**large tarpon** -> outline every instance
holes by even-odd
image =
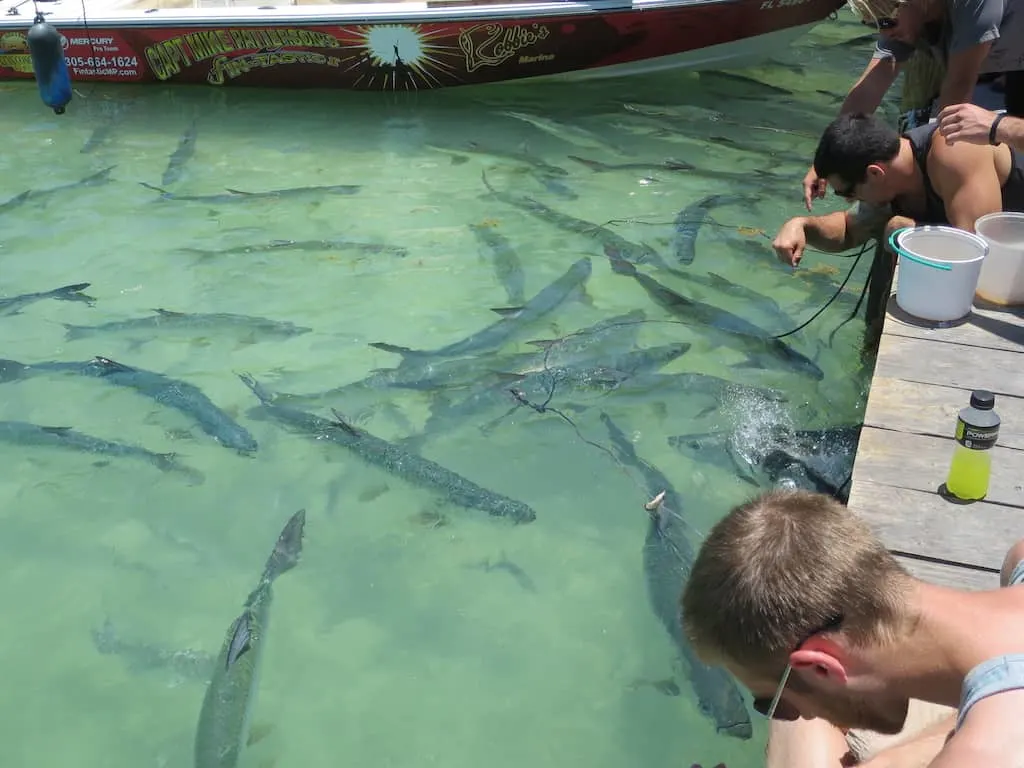
[[[139,446],[109,441],[79,432],[69,427],[59,426],[47,426],[18,421],[0,421],[0,441],[12,444],[51,447],[90,454],[141,459],[166,472],[175,471],[184,473],[191,477],[194,482],[201,482],[204,476],[197,471],[178,462],[174,453],[155,453]]]
[[[500,320],[464,339],[434,350],[416,350],[387,343],[375,342],[369,346],[399,354],[406,358],[421,358],[425,356],[455,357],[496,347],[515,333],[519,328],[544,316],[552,311],[588,280],[592,272],[592,265],[589,258],[584,257],[573,264],[565,273],[522,306],[503,313]]]
[[[808,375],[817,380],[824,379],[824,373],[816,363],[789,345],[750,322],[724,309],[689,298],[663,285],[627,262],[618,262],[612,267],[617,273],[632,277],[644,290],[652,300],[670,312],[686,320],[726,332],[734,343],[741,344],[748,355],[748,364],[764,365],[770,361],[781,363],[788,369]]]
[[[555,210],[528,196],[519,196],[499,191],[488,182],[486,174],[482,172],[482,179],[484,184],[495,199],[524,211],[565,231],[583,236],[598,242],[614,267],[617,261],[650,264],[663,268],[669,267],[657,252],[646,244],[638,245],[627,240],[604,226],[573,217]]]
[[[153,338],[160,332],[187,329],[229,329],[242,332],[248,335],[283,339],[310,332],[311,328],[296,325],[288,321],[281,321],[255,316],[226,313],[186,313],[157,308],[149,316],[114,321],[92,326],[64,324],[67,340],[81,339],[104,333],[138,335],[136,347]]]
[[[180,180],[183,174],[185,165],[194,155],[197,132],[197,123],[195,118],[182,135],[176,148],[170,157],[166,168],[162,176],[161,182],[166,186]]]
[[[739,478],[758,487],[773,485],[796,487],[831,495],[846,504],[861,429],[861,425],[844,425],[820,429],[794,429],[781,424],[772,424],[760,429],[749,431],[729,431],[678,435],[667,438],[669,445],[690,458],[734,470]]]
[[[194,744],[195,768],[235,768],[248,738],[250,719],[257,693],[260,663],[265,645],[273,583],[276,578],[297,565],[301,554],[305,521],[305,510],[300,510],[290,518],[276,542],[257,585],[246,599],[243,612],[234,620],[226,636],[203,700]]]
[[[104,357],[97,357],[85,362],[47,362],[26,364],[11,360],[0,360],[0,382],[16,380],[47,373],[68,373],[94,377],[115,385],[131,388],[165,406],[178,410],[196,421],[203,430],[221,444],[243,453],[254,453],[258,447],[257,441],[250,433],[214,404],[202,391],[192,384],[154,372],[130,367]]]
[[[336,422],[304,411],[274,403],[273,397],[250,374],[240,374],[240,378],[260,401],[262,409],[271,417],[320,441],[327,441],[349,449],[367,463],[380,467],[414,485],[428,489],[459,506],[484,511],[493,516],[504,517],[519,523],[534,521],[536,513],[526,504],[481,487],[464,477],[432,461],[357,428],[341,419],[335,411]]]
[[[510,306],[518,306],[524,304],[524,276],[520,259],[508,240],[492,227],[484,225],[470,224],[469,227],[480,243],[489,253],[495,273],[506,292]]]
[[[648,529],[643,550],[643,561],[649,600],[653,610],[677,647],[689,670],[689,681],[696,695],[702,713],[713,721],[719,733],[745,740],[752,738],[752,724],[739,687],[729,673],[719,667],[713,667],[701,662],[686,639],[682,627],[679,600],[695,559],[694,543],[699,536],[681,515],[682,502],[678,493],[660,471],[640,458],[629,440],[606,414],[602,413],[601,418],[609,433],[612,448],[621,463],[634,467],[641,473],[649,498],[662,498],[650,512]]]
[[[0,316],[8,316],[19,314],[24,307],[41,300],[52,299],[67,301],[83,302],[91,306],[96,300],[92,297],[82,292],[89,287],[91,283],[79,283],[61,287],[48,291],[23,294],[11,297],[0,299]]]

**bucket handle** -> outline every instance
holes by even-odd
[[[952,266],[948,264],[936,263],[922,258],[908,252],[899,247],[895,242],[896,236],[912,227],[903,227],[892,232],[889,237],[888,242],[891,249],[900,256],[910,261],[936,269],[947,271],[952,271]]]

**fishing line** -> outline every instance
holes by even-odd
[[[869,243],[865,243],[856,255],[855,260],[847,275],[839,286],[825,304],[821,307],[809,318],[795,328],[785,333],[776,335],[770,338],[780,339],[793,334],[801,330],[806,327],[824,312],[839,296],[852,276],[858,265],[861,258],[866,251]],[[860,305],[860,300],[852,316],[843,322],[848,322],[855,314]],[[862,290],[861,296],[863,299],[864,290]],[[865,289],[867,285],[867,281],[865,281]]]

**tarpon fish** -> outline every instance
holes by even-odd
[[[336,420],[329,420],[301,410],[276,404],[272,395],[249,374],[239,374],[242,380],[260,401],[262,410],[272,418],[319,441],[327,441],[348,449],[367,463],[376,466],[417,486],[428,489],[455,504],[464,508],[484,511],[494,516],[507,518],[517,523],[532,522],[537,514],[526,504],[485,489],[460,475],[438,464],[361,430],[348,423],[335,412]]]
[[[529,166],[546,176],[565,176],[569,175],[568,171],[560,167],[551,164],[536,156],[526,152],[515,152],[485,145],[474,141],[470,141],[463,144],[453,145],[428,144],[428,148],[447,153],[468,153],[508,160]]]
[[[797,324],[779,305],[771,296],[761,293],[741,284],[729,280],[713,272],[701,273],[679,270],[673,272],[686,280],[741,299],[745,305],[756,309],[763,314],[772,318],[779,332],[788,331]]]
[[[245,601],[243,612],[234,621],[228,631],[213,670],[213,676],[205,692],[198,723],[194,746],[195,768],[236,768],[247,740],[258,688],[260,663],[265,646],[273,583],[277,577],[295,567],[299,562],[302,549],[306,510],[299,510],[290,519],[282,531],[266,563],[258,583]]]
[[[138,673],[149,671],[168,671],[181,680],[192,680],[207,683],[214,668],[215,660],[211,655],[204,652],[190,649],[182,650],[171,650],[154,645],[126,640],[117,633],[112,623],[108,618],[101,629],[91,631],[93,642],[98,652],[105,655],[115,655],[122,658],[130,671]]]
[[[689,671],[688,679],[697,698],[701,712],[715,724],[717,732],[742,740],[750,739],[754,731],[739,685],[724,668],[708,666],[700,660],[686,639],[682,626],[679,600],[695,560],[695,547],[700,538],[696,531],[684,520],[682,499],[662,472],[638,456],[633,445],[607,414],[601,413],[601,419],[608,431],[612,449],[621,463],[632,467],[640,473],[648,496],[653,501],[646,505],[649,516],[648,528],[643,551],[643,563],[649,600],[654,612],[675,644]]]
[[[484,184],[495,199],[524,211],[563,230],[595,240],[600,243],[606,256],[614,263],[621,260],[631,263],[644,263],[664,267],[668,267],[655,250],[645,244],[639,245],[626,240],[616,233],[605,227],[561,213],[528,196],[518,196],[496,190],[488,181],[484,172],[482,178]]]
[[[275,338],[289,338],[310,332],[311,328],[296,325],[287,321],[278,321],[260,317],[227,313],[185,313],[156,308],[150,316],[109,322],[93,326],[83,326],[64,324],[67,340],[75,340],[106,333],[145,334],[137,346],[151,339],[161,331],[191,330],[216,328],[232,329],[260,336]]]
[[[510,306],[521,306],[524,302],[525,280],[522,265],[516,252],[509,241],[492,227],[483,225],[470,224],[469,228],[489,254],[495,273],[506,292]]]
[[[731,431],[678,435],[667,438],[669,445],[690,458],[734,470],[739,478],[757,487],[763,487],[769,484],[801,488],[831,495],[846,504],[861,428],[858,424],[820,429],[794,429],[776,423],[749,434]]]
[[[81,453],[141,459],[166,472],[175,471],[187,474],[196,482],[201,482],[203,478],[201,473],[179,463],[174,453],[156,453],[137,446],[109,441],[76,431],[70,427],[47,426],[18,421],[0,421],[0,441],[16,445],[54,447]]]
[[[99,378],[109,383],[130,388],[162,405],[178,410],[196,421],[204,431],[222,445],[247,454],[254,453],[258,447],[256,440],[245,428],[238,424],[212,402],[203,392],[193,385],[155,372],[130,367],[104,357],[96,357],[86,362],[49,362],[26,364],[11,360],[0,360],[0,382],[16,380],[47,373],[67,373]]]
[[[535,373],[549,367],[576,365],[594,365],[608,356],[632,349],[644,315],[643,310],[634,310],[620,315],[611,317],[558,339],[530,340],[525,343],[541,348],[536,352],[516,353],[489,358],[485,369],[477,356],[441,359],[406,360],[396,368],[374,370],[364,378],[326,391],[306,394],[275,392],[271,395],[275,403],[299,406],[311,403],[337,401],[351,396],[357,391],[389,387],[420,390],[452,389],[474,384],[488,386],[508,379],[510,375]]]
[[[667,170],[683,172],[692,170],[696,167],[686,162],[672,159],[668,159],[660,163],[646,163],[640,162],[609,164],[569,154],[569,158],[585,166],[595,172],[629,171],[647,171],[654,172]]]
[[[43,200],[56,193],[77,189],[83,187],[96,186],[110,182],[110,173],[117,165],[112,165],[99,171],[89,175],[77,181],[39,190],[32,189],[26,190],[0,204],[0,213],[4,213],[19,207],[31,201]]]
[[[183,252],[195,254],[205,259],[228,255],[271,252],[276,251],[299,251],[303,252],[326,251],[354,251],[358,253],[390,255],[405,258],[409,251],[403,247],[385,244],[369,243],[338,239],[301,241],[291,240],[274,240],[266,243],[250,244],[215,250],[210,250],[187,248],[179,249]]]
[[[674,222],[675,232],[672,242],[672,247],[675,258],[679,263],[688,265],[693,263],[696,253],[696,240],[702,226],[711,210],[716,207],[743,201],[745,198],[733,195],[716,194],[707,196],[700,200],[686,207],[679,212]]]
[[[180,138],[178,145],[170,157],[168,164],[162,176],[162,184],[166,185],[174,183],[181,178],[185,164],[193,157],[195,149],[195,143],[197,135],[197,123],[194,119]]]
[[[228,189],[223,193],[204,195],[187,195],[177,194],[144,182],[138,182],[143,186],[160,194],[160,199],[187,202],[198,202],[212,204],[243,202],[255,200],[288,198],[316,194],[354,195],[360,191],[362,187],[357,185],[314,186],[255,192],[249,192],[232,189]]]
[[[562,199],[571,200],[579,199],[579,195],[563,181],[559,177],[549,176],[543,174],[539,172],[534,172],[533,176],[544,189],[551,194]]]
[[[95,298],[82,293],[91,283],[79,283],[65,286],[44,292],[31,293],[0,299],[0,316],[9,316],[19,314],[23,308],[35,302],[47,299],[54,299],[64,301],[70,301],[83,302],[91,306],[95,303]]]
[[[617,273],[632,276],[652,299],[667,310],[687,321],[717,329],[726,333],[732,340],[742,344],[749,356],[746,365],[761,366],[770,360],[782,363],[786,368],[808,375],[817,380],[824,379],[824,374],[816,363],[794,349],[780,339],[774,337],[752,323],[723,309],[688,298],[666,287],[647,275],[638,271],[632,264],[620,262],[612,267]]]
[[[550,365],[525,375],[511,374],[501,383],[476,392],[460,402],[450,405],[442,397],[438,397],[422,432],[403,441],[403,445],[414,444],[470,416],[493,407],[505,406],[511,408],[525,401],[539,405],[550,400],[556,392],[560,395],[586,391],[614,391],[631,378],[641,373],[658,369],[686,353],[692,345],[687,342],[676,342],[622,353],[597,354],[585,365]]]
[[[522,306],[500,311],[502,318],[491,325],[462,340],[434,350],[417,350],[381,342],[373,342],[370,346],[401,355],[405,358],[421,358],[426,356],[445,357],[454,357],[495,347],[502,343],[524,326],[550,313],[575,291],[585,284],[592,272],[592,265],[589,258],[584,257],[573,264],[565,273]]]
[[[502,114],[529,124],[542,131],[558,139],[573,144],[606,152],[609,148],[622,153],[622,148],[613,145],[593,132],[578,126],[535,115],[515,111],[503,110]]]

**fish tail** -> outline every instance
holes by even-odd
[[[69,301],[80,301],[85,302],[91,305],[95,302],[95,298],[81,292],[92,284],[86,282],[84,283],[74,284],[61,287],[53,290],[49,293],[54,299]]]
[[[88,326],[78,326],[65,323],[61,323],[65,329],[65,340],[73,340],[83,338],[88,335]]]
[[[305,520],[305,509],[300,509],[288,521],[278,538],[265,566],[263,576],[265,580],[272,581],[282,574],[295,567],[299,562],[302,549]]]

